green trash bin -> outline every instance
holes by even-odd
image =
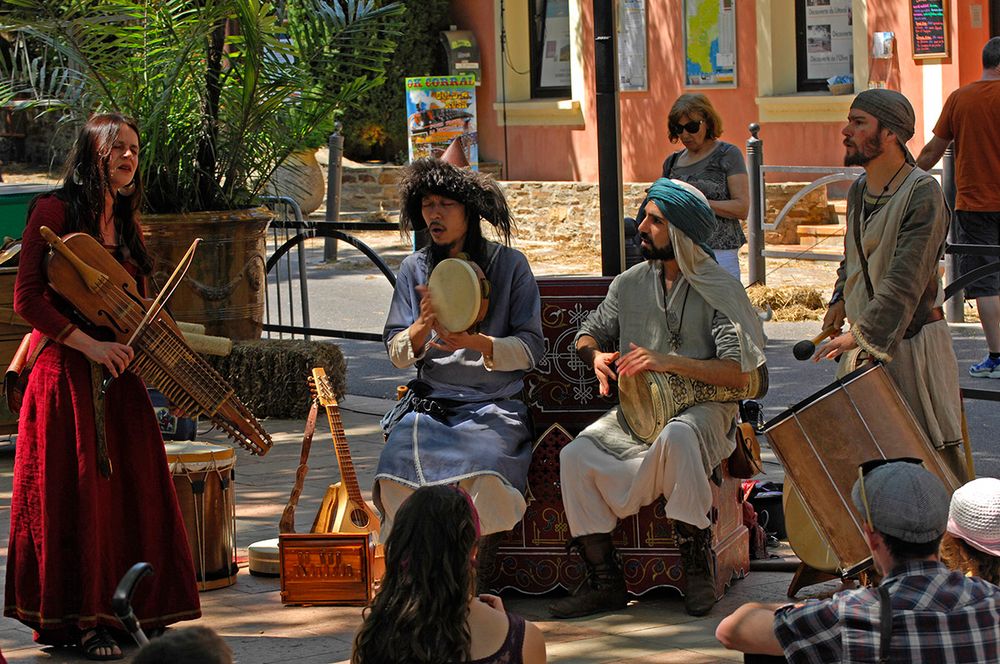
[[[0,184],[0,241],[5,235],[19,240],[26,225],[28,208],[32,199],[39,194],[53,190],[57,186],[49,184]]]

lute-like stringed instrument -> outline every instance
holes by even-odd
[[[189,346],[176,324],[168,314],[140,295],[135,280],[93,237],[84,233],[73,233],[60,238],[44,225],[39,232],[53,249],[46,266],[49,284],[73,306],[80,315],[94,325],[109,330],[118,342],[132,346],[136,354],[128,369],[164,394],[188,418],[205,417],[225,431],[229,437],[255,455],[265,455],[272,445],[270,436],[235,394],[234,390],[219,373]]]
[[[379,533],[379,521],[377,515],[364,499],[361,493],[341,418],[339,406],[328,377],[322,366],[312,369],[313,384],[319,404],[325,408],[340,470],[341,482],[329,485],[311,529],[312,533]]]

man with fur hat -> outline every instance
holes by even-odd
[[[863,166],[866,172],[852,184],[848,196],[845,257],[837,271],[838,279],[822,326],[837,329],[833,339],[818,348],[813,360],[835,359],[843,355],[838,372],[841,377],[868,359],[882,361],[928,437],[957,477],[963,481],[967,476],[962,448],[961,409],[957,362],[942,308],[943,294],[938,269],[949,218],[941,188],[933,177],[916,167],[905,144],[914,134],[914,112],[908,100],[900,93],[882,88],[861,92],[854,100],[843,132],[847,166]],[[846,318],[851,329],[841,331]]]
[[[637,216],[643,256],[648,259],[614,278],[604,302],[583,322],[574,342],[581,360],[595,371],[602,394],[608,394],[611,381],[643,371],[673,373],[713,385],[745,387],[750,373],[765,363],[763,328],[740,283],[720,266],[705,243],[716,223],[704,195],[686,183],[660,178],[650,188]],[[586,564],[588,579],[573,595],[550,605],[554,617],[574,617],[623,608],[629,599],[611,534],[618,521],[664,495],[666,516],[675,520],[687,585],[685,608],[692,615],[705,615],[716,602],[709,513],[713,504],[710,480],[714,468],[733,451],[738,404],[707,402],[693,405],[672,418],[651,445],[634,437],[615,408],[598,420],[563,449],[560,456],[561,490],[572,542]]]
[[[531,457],[532,437],[528,410],[521,398],[524,376],[544,354],[538,287],[524,255],[508,246],[513,223],[504,196],[493,178],[456,167],[437,158],[422,158],[407,167],[401,185],[401,226],[428,235],[429,243],[406,258],[401,264],[382,338],[391,360],[399,369],[416,365],[417,375],[405,397],[382,420],[387,439],[377,467],[373,498],[383,517],[382,536],[386,537],[398,507],[415,489],[425,485],[459,484],[472,496],[481,519],[481,538],[478,556],[481,581],[488,577],[501,532],[511,529],[524,515],[527,472]],[[451,333],[437,324],[433,300],[426,285],[434,267],[444,259],[461,257],[476,263],[491,284],[488,313],[475,331]],[[479,219],[492,223],[504,243],[484,239]]]
[[[940,480],[914,460],[876,460],[860,465],[860,476],[852,488],[852,503],[864,522],[863,529],[876,568],[883,577],[879,585],[838,592],[829,599],[793,604],[745,604],[721,622],[715,635],[726,648],[759,655],[782,655],[792,664],[835,662],[934,662],[959,664],[1000,661],[1000,587],[949,569],[939,561],[938,550],[949,519],[949,494]]]

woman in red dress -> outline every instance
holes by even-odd
[[[126,369],[133,356],[132,348],[112,341],[108,332],[84,322],[47,283],[45,264],[47,245],[38,232],[43,224],[61,236],[77,231],[93,235],[141,284],[152,264],[143,244],[138,214],[142,193],[138,170],[138,129],[134,122],[119,114],[92,115],[78,136],[62,187],[33,201],[23,238],[13,308],[33,327],[32,348],[44,344],[33,365],[20,412],[14,474],[4,613],[35,629],[38,643],[76,646],[89,660],[121,659],[122,651],[107,628],[120,627],[111,609],[111,597],[119,579],[137,561],[151,562],[156,573],[138,589],[132,607],[145,629],[156,629],[177,621],[197,618],[201,614],[192,561],[159,429],[142,380]],[[101,398],[101,384],[106,375],[114,378]],[[103,418],[103,436],[98,435],[98,424]]]

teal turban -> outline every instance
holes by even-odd
[[[648,202],[653,201],[670,224],[680,230],[714,259],[714,252],[706,243],[718,224],[716,216],[702,198],[695,193],[667,178],[660,178],[651,185],[641,205],[636,217],[637,224],[641,223],[645,216],[645,209]]]

